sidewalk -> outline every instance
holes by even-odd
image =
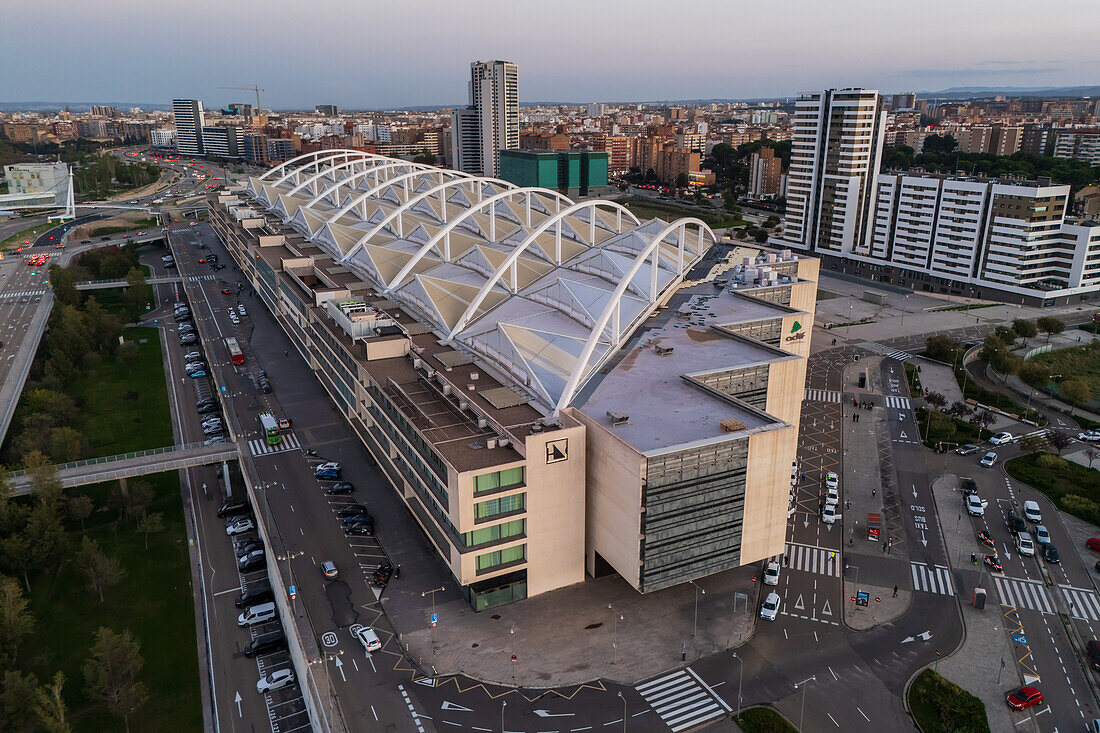
[[[893,467],[883,460],[889,458],[889,426],[885,425],[886,409],[881,405],[869,410],[853,406],[850,398],[842,402],[843,444],[844,547],[842,553],[848,567],[845,572],[843,617],[846,625],[854,630],[865,630],[901,617],[908,608],[911,596],[907,580],[907,551],[900,539],[896,501],[892,501]],[[883,393],[880,370],[882,357],[869,357],[844,368],[842,385],[845,392],[857,394],[856,399],[861,401],[868,395]],[[880,538],[877,542],[868,539],[867,517],[870,512],[881,515]],[[869,593],[868,607],[857,606],[850,601],[858,589]],[[858,375],[862,372],[869,374],[868,389],[858,390]],[[888,556],[885,552],[890,535],[896,538]],[[886,437],[885,458],[879,436]],[[894,585],[899,586],[898,596],[893,596]],[[858,415],[859,421],[853,421],[853,415]]]
[[[951,367],[941,363],[920,357],[914,357],[912,363],[920,368],[919,378],[922,386],[930,392],[938,392],[946,398],[946,405],[949,407],[956,402],[965,402],[962,390]]]
[[[996,591],[988,574],[969,564],[970,553],[984,556],[968,520],[951,528],[949,521],[942,529],[953,577],[961,602],[965,633],[964,644],[951,656],[938,662],[938,673],[984,701],[991,731],[1022,730],[1014,725],[1004,700],[1005,690],[1022,683],[1008,640],[1011,630],[1004,627],[1009,620],[1002,616]],[[962,499],[957,490],[958,478],[953,474],[945,474],[931,483],[938,507],[958,506]],[[979,581],[988,592],[985,610],[974,609],[971,600]],[[1004,652],[1004,669],[1000,668]]]
[[[430,627],[431,601],[413,593],[400,592],[405,583],[391,583],[380,600],[412,662],[431,675],[463,674],[480,681],[539,688],[585,683],[599,678],[630,684],[726,649],[737,647],[752,638],[761,568],[755,565],[715,574],[698,582],[699,594],[691,583],[641,595],[616,574],[546,593],[522,602],[475,613],[463,598],[437,605],[438,635]],[[698,598],[697,635],[692,639]],[[744,593],[748,598],[739,600],[734,593]]]

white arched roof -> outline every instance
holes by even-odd
[[[655,305],[665,300],[716,236],[698,219],[642,221],[617,202],[595,199],[575,202],[561,193],[352,150],[327,150],[301,155],[250,180],[246,192],[340,262],[432,326],[440,337],[487,360],[548,413],[567,405],[586,381],[629,336]]]

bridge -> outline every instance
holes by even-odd
[[[129,286],[128,281],[124,280],[97,280],[80,282],[75,284],[76,290],[93,290],[119,288],[124,288]],[[177,283],[182,282],[182,276],[158,276],[145,279],[145,283],[149,285]]]
[[[209,446],[198,443],[185,444],[129,453],[62,464],[55,466],[62,487],[68,488],[114,480],[217,463],[239,458],[237,444],[228,442]],[[8,473],[12,495],[29,495],[31,491],[30,475],[24,470]]]

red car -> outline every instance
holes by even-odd
[[[1009,707],[1016,710],[1020,710],[1034,706],[1043,702],[1043,695],[1035,686],[1026,686],[1007,694],[1006,701]]]
[[[206,260],[205,258],[201,258],[197,261],[201,264],[206,262]]]
[[[1100,538],[1093,537],[1086,541],[1086,547],[1094,551],[1100,552]]]

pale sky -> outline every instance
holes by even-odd
[[[218,86],[262,86],[262,106],[276,109],[309,108],[325,102],[356,110],[465,103],[470,60],[504,58],[520,64],[520,101],[647,101],[667,99],[776,97],[829,87],[862,86],[887,93],[969,86],[1072,86],[1100,84],[1100,0],[770,0],[697,0],[685,3],[644,0],[423,0],[296,0],[190,0],[181,3],[156,0],[65,0],[44,4],[38,0],[1,0],[0,15],[0,101],[169,103],[173,97],[199,97],[211,109],[233,101],[254,102],[253,93],[218,90]]]

